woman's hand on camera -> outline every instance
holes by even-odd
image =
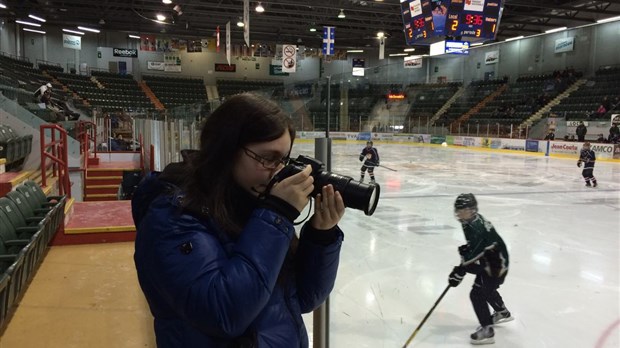
[[[309,197],[313,190],[314,177],[310,176],[312,169],[308,164],[304,170],[285,179],[275,184],[271,190],[270,194],[278,197],[290,204],[300,212],[303,210],[308,203]]]
[[[322,187],[322,193],[318,194],[315,198],[314,214],[311,220],[312,227],[318,230],[328,230],[336,226],[344,214],[345,210],[345,206],[341,194],[334,190],[333,186],[330,184]]]

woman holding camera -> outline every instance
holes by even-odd
[[[154,317],[157,347],[308,347],[308,337],[301,315],[317,308],[327,298],[335,282],[343,234],[337,225],[345,211],[342,196],[327,184],[315,198],[314,214],[303,227],[298,239],[292,223],[308,203],[314,185],[310,167],[270,186],[270,179],[287,163],[295,135],[290,118],[272,102],[251,94],[232,96],[208,117],[201,134],[201,149],[190,154],[185,153],[184,162],[168,165],[162,173],[151,173],[137,189],[132,200],[132,211],[137,231],[134,258],[140,284]]]

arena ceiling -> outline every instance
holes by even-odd
[[[121,31],[130,34],[165,34],[171,37],[191,39],[207,38],[215,35],[215,28],[219,25],[222,31],[227,21],[231,22],[233,43],[243,44],[243,29],[236,26],[236,22],[243,16],[243,0],[172,0],[172,4],[165,5],[161,0],[0,0],[8,9],[0,9],[0,15],[9,20],[27,19],[29,13],[47,19],[45,24],[72,28],[84,26],[105,30]],[[380,31],[386,32],[386,51],[400,51],[406,47],[402,27],[399,0],[275,0],[261,1],[266,12],[256,13],[254,9],[258,2],[251,0],[250,5],[250,36],[252,43],[298,43],[310,47],[321,47],[323,26],[337,26],[336,49],[370,48],[378,45],[376,34]],[[497,41],[520,35],[535,35],[557,27],[573,27],[596,23],[597,19],[620,16],[620,0],[595,1],[587,0],[505,0],[503,13],[497,35]],[[155,21],[156,13],[162,13],[168,17],[164,25]],[[337,17],[341,10],[347,16],[343,19]],[[419,46],[419,51],[423,52],[426,47]],[[310,28],[314,27],[318,30],[311,33]]]

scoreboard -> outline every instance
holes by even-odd
[[[501,0],[400,0],[401,10],[404,27],[405,38],[408,45],[419,44],[429,44],[443,39],[447,36],[460,37],[464,40],[468,38],[482,40],[495,39],[502,11]]]
[[[401,10],[403,18],[405,37],[408,45],[412,45],[417,42],[431,38],[434,34],[433,18],[431,12],[431,5],[430,0],[400,0]]]
[[[494,39],[496,34],[499,23],[500,11],[500,0],[451,0],[448,10],[446,24],[446,35],[490,39]]]

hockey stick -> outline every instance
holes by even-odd
[[[372,162],[368,161],[368,162],[376,167],[381,167],[387,169],[391,171],[397,172],[397,170],[381,165],[378,165]]]
[[[452,286],[448,285],[430,310],[426,315],[422,321],[414,331],[403,346],[402,348],[406,348],[413,339],[417,333],[421,328],[426,321],[430,316],[433,311],[451,287]]]

